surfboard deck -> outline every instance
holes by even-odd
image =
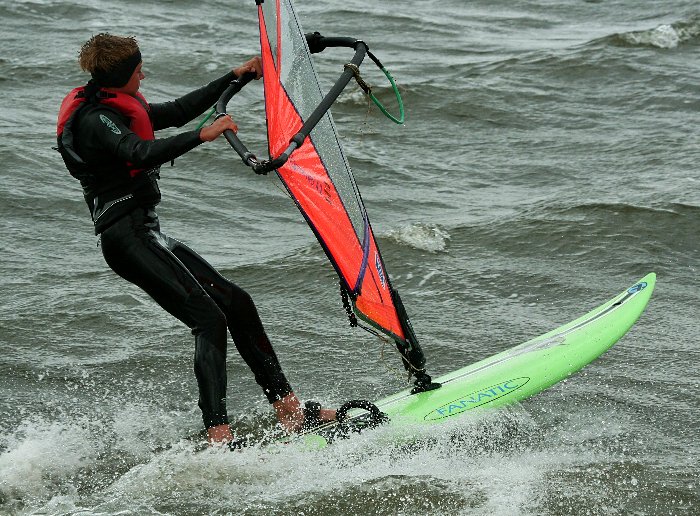
[[[546,333],[487,358],[444,375],[433,380],[443,385],[437,389],[412,395],[409,388],[376,402],[377,407],[389,417],[388,425],[435,424],[466,414],[475,409],[496,408],[515,403],[538,393],[568,377],[597,358],[618,341],[638,319],[647,305],[655,286],[656,274],[650,273],[632,286],[583,316]],[[353,408],[349,413],[344,428],[333,422],[296,437],[316,447],[324,445],[338,438],[367,428],[370,418],[367,412]]]

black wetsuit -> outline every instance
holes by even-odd
[[[253,372],[258,383],[271,403],[292,392],[264,330],[254,303],[246,292],[223,277],[199,255],[180,242],[161,233],[155,206],[161,199],[157,184],[159,166],[185,153],[201,143],[198,130],[184,132],[175,136],[151,141],[143,140],[129,129],[129,119],[114,110],[95,104],[80,111],[74,125],[77,154],[96,171],[91,179],[82,181],[86,200],[93,215],[96,233],[101,233],[102,252],[109,266],[120,276],[142,288],[163,308],[191,328],[195,338],[195,371],[200,393],[199,405],[207,428],[228,422],[226,407],[226,369],[227,327],[240,354]],[[149,105],[154,130],[170,127],[179,127],[198,116],[214,103],[235,75],[229,74],[172,102]],[[129,168],[134,166],[150,170],[136,175],[130,183],[123,180]],[[112,185],[109,178],[121,177]]]

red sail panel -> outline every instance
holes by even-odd
[[[299,148],[294,151],[287,162],[277,172],[321,244],[334,267],[355,299],[355,311],[377,328],[395,338],[404,339],[404,332],[391,295],[391,286],[353,176],[339,142],[331,116],[328,112]],[[259,5],[259,15],[269,150],[271,157],[278,157],[287,147],[291,139],[301,128],[305,116],[309,116],[323,97],[303,33],[289,0],[269,0]]]

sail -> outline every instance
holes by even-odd
[[[403,343],[415,339],[402,309],[397,310],[398,297],[393,290],[359,191],[339,139],[331,114],[327,111],[301,145],[277,171],[282,181],[319,241],[353,301],[355,313],[377,329]],[[280,155],[324,97],[302,28],[289,0],[256,0],[258,5],[269,152],[272,158]]]

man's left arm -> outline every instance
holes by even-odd
[[[180,127],[192,120],[214,105],[220,96],[232,80],[236,78],[235,72],[231,71],[222,77],[173,101],[150,104],[150,114],[155,130],[171,127]]]

